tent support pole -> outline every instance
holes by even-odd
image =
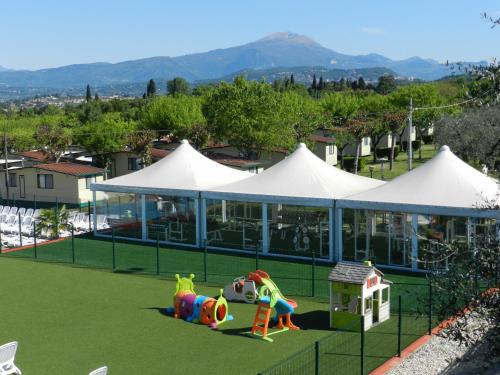
[[[207,244],[207,221],[206,217],[207,211],[207,203],[205,198],[201,199],[200,220],[200,224],[201,238],[202,246],[206,246]]]
[[[343,222],[343,209],[341,208],[336,208],[335,213],[335,219],[336,219],[334,223],[335,227],[335,257],[334,261],[341,261],[343,256],[342,222]]]
[[[146,196],[143,194],[141,194],[141,220],[142,236],[142,240],[147,240],[147,227],[146,208]]]
[[[269,252],[269,244],[270,246],[269,235],[268,214],[268,207],[267,203],[262,203],[262,246],[263,254],[268,254]]]
[[[96,195],[97,195],[96,191],[92,191],[93,201],[93,214],[94,212],[93,219],[93,230],[95,236],[97,233],[97,220],[96,201]]]
[[[418,255],[418,239],[417,235],[418,231],[418,214],[412,214],[412,235],[411,242],[412,246],[411,251],[411,262],[412,270],[415,271],[418,269],[418,261],[417,263]]]
[[[331,261],[333,261],[335,257],[334,250],[335,252],[334,240],[335,236],[334,235],[334,226],[335,222],[334,217],[334,208],[330,206],[329,211],[328,233],[329,259]]]
[[[202,247],[201,236],[201,225],[200,227],[201,221],[201,209],[200,198],[198,197],[194,199],[195,209],[195,213],[196,233],[196,246],[200,248]]]

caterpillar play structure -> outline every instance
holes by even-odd
[[[233,318],[228,312],[228,305],[226,299],[224,298],[222,289],[220,289],[220,295],[217,299],[201,295],[197,295],[194,290],[194,285],[193,280],[195,275],[191,273],[188,277],[181,278],[179,274],[174,275],[177,279],[176,286],[176,291],[173,299],[174,307],[167,308],[167,313],[174,316],[174,318],[181,318],[189,322],[198,323],[206,325],[213,329],[217,328],[223,322],[232,320]]]

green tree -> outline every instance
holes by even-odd
[[[134,130],[135,126],[134,122],[126,122],[122,120],[119,114],[106,114],[98,121],[94,123],[88,123],[74,129],[74,137],[75,143],[83,147],[93,155],[98,165],[106,170],[106,174],[111,162],[111,156],[114,152],[123,151],[127,143],[129,133]]]
[[[157,133],[154,131],[146,129],[147,130],[140,130],[132,132],[128,136],[128,145],[131,151],[137,154],[141,155],[145,167],[146,167],[152,164],[152,156],[153,142],[157,137]]]
[[[397,88],[394,76],[390,75],[384,75],[378,78],[378,82],[375,90],[379,93],[379,94],[386,95],[392,92]]]
[[[167,84],[167,94],[172,96],[185,95],[189,95],[190,90],[189,83],[183,78],[179,77],[175,77],[174,79],[168,81]]]
[[[92,99],[92,97],[90,85],[87,84],[86,89],[86,101],[87,103],[91,101]]]
[[[287,128],[282,131],[283,139],[289,137],[288,146],[291,147],[300,142],[306,142],[311,134],[324,123],[324,117],[322,113],[321,108],[317,101],[315,101],[307,97],[302,96],[293,91],[290,91],[283,93],[280,99],[282,107],[281,111],[283,124]]]
[[[367,89],[366,88],[366,83],[363,77],[362,76],[358,78],[358,84],[357,82],[358,88],[358,89],[363,90]]]
[[[354,174],[357,174],[358,170],[359,158],[360,156],[361,146],[363,138],[368,136],[370,131],[369,124],[366,120],[362,119],[350,119],[347,125],[347,131],[351,134],[355,144]]]
[[[367,131],[370,138],[373,152],[373,162],[376,162],[377,149],[381,140],[391,132],[387,125],[383,120],[383,113],[384,113],[390,110],[389,100],[387,96],[376,94],[371,94],[360,97],[360,106],[359,111],[362,117],[367,120]]]
[[[147,86],[147,90],[146,91],[147,97],[154,97],[156,94],[157,89],[156,88],[156,84],[154,80],[152,79],[151,78],[148,82]]]
[[[80,108],[77,114],[78,121],[82,124],[84,124],[96,122],[100,120],[102,116],[102,112],[100,102],[95,101],[91,101],[83,104]]]
[[[351,144],[355,141],[352,135],[345,126],[343,127],[334,127],[330,130],[335,139],[335,144],[340,154],[341,163],[340,164],[341,169],[344,169],[345,149]]]
[[[391,138],[391,143],[390,166],[390,170],[393,170],[395,144],[396,138],[401,130],[404,129],[407,116],[405,112],[390,112],[383,115],[383,121],[385,125],[390,130]]]
[[[158,97],[148,103],[144,109],[140,121],[142,128],[147,129],[166,131],[173,134],[175,138],[189,138],[196,148],[201,148],[209,140],[209,133],[206,125],[206,121],[201,110],[202,98],[194,96],[189,96],[181,95],[179,96],[166,96]]]
[[[58,124],[44,121],[41,125],[38,126],[35,137],[38,145],[45,155],[47,160],[54,160],[57,164],[71,143],[71,130]]]
[[[225,140],[242,152],[248,155],[254,150],[269,150],[278,145],[282,142],[281,132],[283,128],[281,121],[281,111],[280,94],[275,91],[272,86],[264,82],[249,81],[241,77],[237,77],[233,84],[223,83],[207,97],[202,106],[202,110],[208,124],[211,133],[219,140]]]
[[[331,126],[343,126],[347,124],[348,120],[356,116],[360,108],[361,104],[359,98],[351,94],[339,93],[328,93],[322,97],[320,104],[326,116],[326,119]]]

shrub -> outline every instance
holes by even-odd
[[[417,141],[412,141],[412,147],[413,151],[417,151],[420,147],[421,145],[420,141],[416,140]],[[405,152],[407,151],[407,141],[403,141],[401,145],[402,151]]]
[[[380,148],[376,150],[376,157],[379,158],[385,158],[390,159],[391,152],[391,148],[390,147],[388,148]],[[394,158],[396,159],[400,151],[400,147],[396,145],[394,148]]]
[[[349,157],[344,157],[344,169],[350,172],[354,172],[354,164],[355,158],[351,156],[347,156]],[[364,168],[367,162],[365,157],[360,157],[358,161],[358,168],[357,170],[359,171]]]

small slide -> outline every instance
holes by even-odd
[[[286,327],[290,329],[300,329],[291,322],[290,316],[294,313],[295,308],[297,308],[297,303],[294,301],[285,297],[266,272],[258,269],[257,271],[249,273],[248,278],[249,280],[253,280],[255,284],[259,286],[258,290],[259,300],[263,300],[269,304],[270,308],[274,308],[276,311],[276,316],[274,320],[277,322],[277,327],[280,328]],[[283,324],[283,318],[285,318],[285,322]]]

